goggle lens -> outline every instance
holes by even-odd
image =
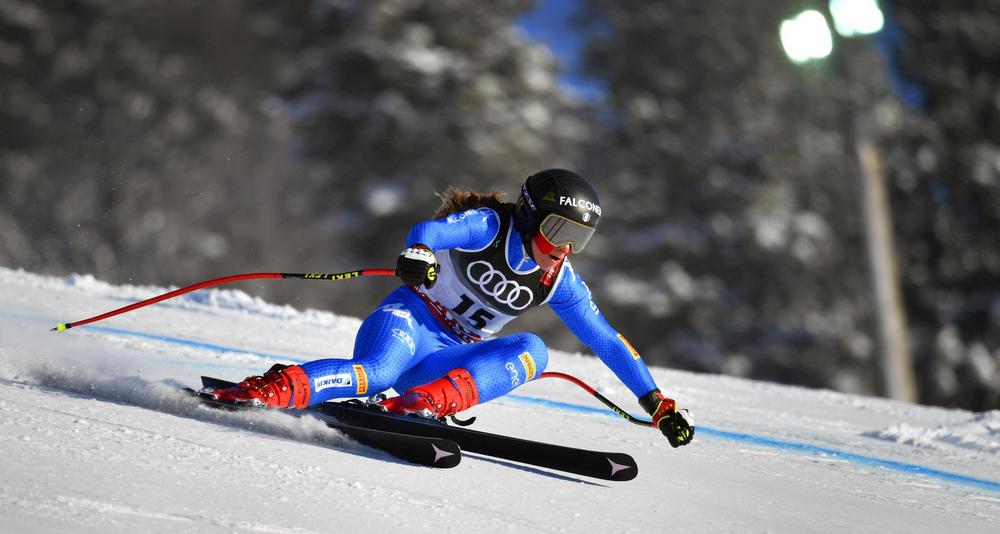
[[[595,232],[595,228],[581,224],[556,214],[549,214],[542,222],[539,228],[539,234],[555,248],[569,244],[574,254],[582,251]]]

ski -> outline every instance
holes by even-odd
[[[460,463],[462,455],[461,449],[453,440],[406,434],[354,425],[324,417],[319,417],[327,426],[339,431],[358,442],[386,453],[399,459],[416,464],[438,468],[452,468]],[[197,398],[202,404],[216,409],[235,410],[255,410],[255,408],[220,401],[207,394],[201,393],[189,388],[183,388],[187,392]],[[286,412],[293,416],[312,415],[309,410],[301,412]],[[214,382],[219,387],[224,387],[224,384],[234,385],[236,384],[219,380]]]
[[[631,456],[624,453],[602,452],[563,446],[447,425],[437,421],[388,413],[355,401],[331,402],[311,406],[302,411],[331,416],[341,423],[369,429],[408,435],[449,440],[457,444],[464,451],[584,476],[613,481],[626,481],[634,479],[638,472],[637,464]],[[208,377],[201,377],[204,387],[218,388],[232,383]]]

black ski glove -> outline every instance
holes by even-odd
[[[438,271],[440,267],[433,252],[423,244],[416,244],[407,248],[399,255],[396,265],[396,274],[406,283],[413,286],[418,286],[422,285],[429,289],[436,283]]]
[[[675,401],[662,395],[659,389],[654,389],[638,400],[640,404],[652,417],[654,425],[666,436],[670,444],[675,448],[689,444],[693,438],[695,430],[693,423],[693,418],[686,409],[677,410]]]

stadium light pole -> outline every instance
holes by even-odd
[[[869,275],[873,291],[883,393],[890,398],[911,402],[917,399],[910,353],[905,311],[903,307],[895,259],[890,209],[876,145],[857,128],[852,108],[841,115],[846,118],[843,130],[855,152],[855,161],[860,185],[859,194],[863,216]],[[831,57],[839,73],[846,76],[845,58],[835,50],[836,40],[827,22],[827,15],[817,10],[806,10],[782,23],[779,32],[783,48],[791,61],[798,65]],[[871,35],[881,30],[885,20],[876,0],[829,0],[827,11],[838,34],[844,38]]]

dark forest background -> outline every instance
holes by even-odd
[[[588,177],[602,194],[603,225],[586,253],[574,260],[607,316],[654,364],[853,392],[882,394],[853,143],[859,134],[877,143],[889,192],[897,260],[920,402],[981,410],[1000,406],[1000,1],[883,0],[890,24],[878,37],[837,41],[833,58],[805,65],[793,65],[783,53],[776,28],[809,2],[787,0],[581,1],[573,23],[588,39],[579,73],[601,88],[597,97],[581,98],[559,81],[566,69],[547,47],[521,32],[517,21],[535,7],[533,1],[383,0],[173,0],[0,0],[0,265],[49,274],[90,273],[109,282],[179,286],[226,274],[255,271],[326,272],[392,265],[411,224],[431,215],[449,184],[504,191],[513,199],[524,177],[544,167],[568,167]],[[331,286],[302,282],[247,284],[240,288],[270,300],[363,317],[395,283],[376,280]],[[526,322],[557,349],[584,350],[551,313],[539,309]]]

